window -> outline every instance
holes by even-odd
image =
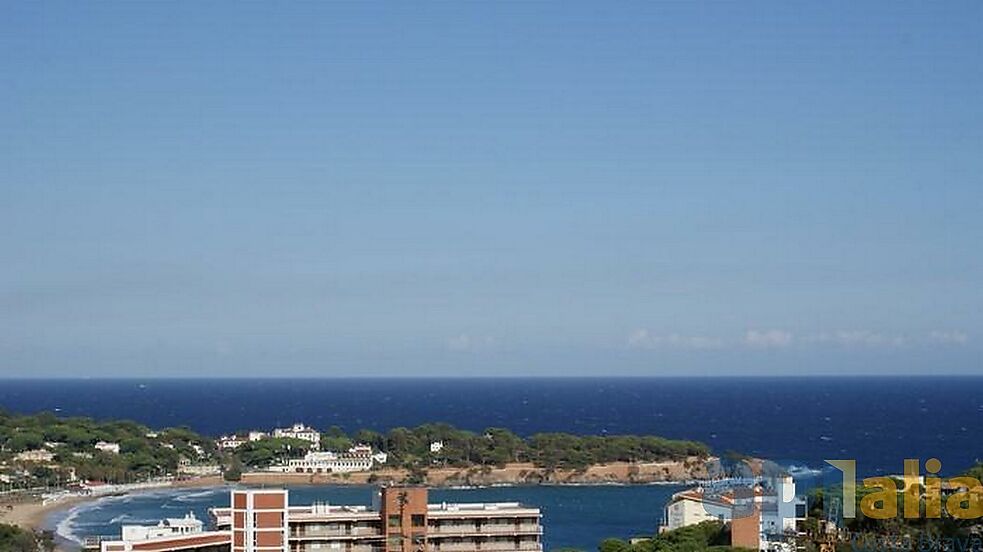
[[[425,516],[421,514],[411,514],[411,523],[413,527],[423,527],[425,524]]]
[[[388,525],[390,528],[397,527],[401,526],[401,515],[389,515],[388,518]]]
[[[796,504],[795,508],[796,512],[796,517],[799,518],[805,518],[807,514],[806,513],[806,505],[804,504]]]

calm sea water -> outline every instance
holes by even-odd
[[[60,414],[134,419],[154,427],[186,425],[211,436],[240,429],[267,428],[302,421],[323,429],[334,424],[351,431],[361,428],[380,430],[441,420],[471,430],[503,426],[523,435],[544,431],[563,431],[584,434],[652,434],[703,441],[719,452],[734,450],[796,465],[821,467],[825,458],[857,458],[861,473],[899,473],[904,458],[936,456],[942,460],[944,473],[965,469],[983,454],[983,377],[914,378],[747,378],[685,379],[342,379],[222,380],[0,380],[0,407],[17,412],[56,411]]]

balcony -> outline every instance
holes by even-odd
[[[449,524],[431,525],[428,529],[428,534],[432,536],[449,535],[500,535],[523,534],[542,534],[541,526],[533,523],[525,524],[484,524],[480,526],[473,524]]]
[[[347,544],[337,548],[331,548],[322,543],[299,543],[295,542],[290,544],[290,552],[384,552],[384,548],[380,546],[360,545],[353,545]]]
[[[326,527],[314,525],[300,525],[291,527],[290,538],[304,539],[319,538],[329,538],[346,539],[357,538],[380,537],[382,536],[378,529],[370,527],[343,528],[335,527]]]
[[[477,542],[466,542],[464,543],[444,543],[438,545],[431,543],[429,547],[432,552],[474,552],[478,550]]]
[[[533,541],[516,543],[512,541],[508,542],[492,542],[470,541],[459,543],[443,543],[437,544],[431,543],[430,548],[431,552],[515,552],[519,551],[526,552],[538,552],[542,550],[541,543]]]

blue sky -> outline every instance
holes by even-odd
[[[459,375],[982,374],[983,328],[983,5],[971,1],[940,4],[856,3],[527,3],[94,4],[6,3],[0,13],[0,376]]]

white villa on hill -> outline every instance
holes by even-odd
[[[273,438],[292,438],[307,441],[312,443],[315,450],[320,448],[320,443],[321,435],[316,429],[309,427],[302,423],[296,423],[290,428],[277,428],[273,430]]]

